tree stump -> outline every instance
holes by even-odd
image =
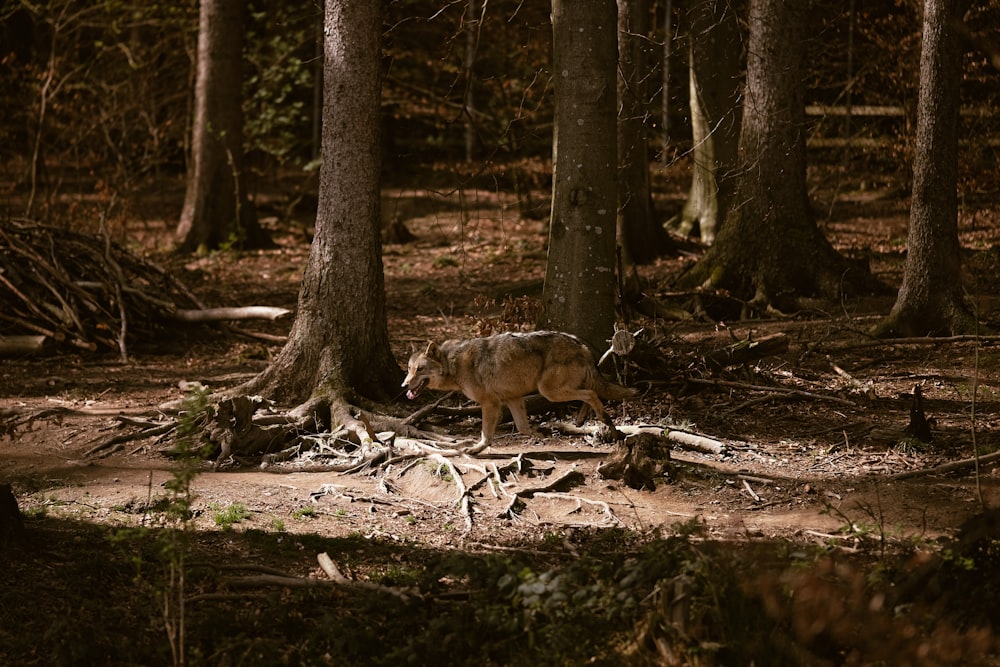
[[[0,484],[0,549],[21,539],[24,533],[23,521],[19,509],[17,501],[14,495],[10,484]]]
[[[664,474],[669,470],[669,449],[664,438],[649,432],[641,432],[627,437],[616,445],[614,450],[597,469],[602,478],[620,480],[631,488],[638,490],[643,489],[655,490],[654,478]]]

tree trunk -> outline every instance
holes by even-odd
[[[727,290],[733,296],[746,302],[750,310],[798,308],[798,297],[836,297],[843,291],[873,290],[876,285],[868,272],[860,268],[849,272],[849,263],[832,248],[816,225],[807,199],[802,66],[802,51],[807,4],[782,0],[750,0],[747,79],[739,146],[740,162],[731,203],[717,241],[697,264],[681,277],[680,286]]]
[[[962,16],[969,3],[965,0],[925,0],[924,4],[913,187],[904,275],[896,302],[888,317],[875,328],[875,335],[952,335],[975,331],[976,322],[964,303],[960,270],[960,249],[957,220],[957,142],[962,72],[962,57],[959,28]]]
[[[543,296],[542,326],[576,334],[596,349],[603,348],[612,334],[615,317],[615,265],[617,192],[616,117],[617,10],[615,0],[552,0],[555,113],[553,149],[553,191],[547,268]]]
[[[260,226],[253,206],[248,199],[242,168],[242,49],[246,0],[201,0],[200,10],[194,116],[192,128],[192,152],[184,204],[176,233],[179,252],[189,252],[217,249],[227,244],[243,247],[266,247],[274,245]]]
[[[666,238],[660,226],[654,223],[650,182],[647,129],[648,107],[648,56],[652,43],[649,37],[649,9],[647,0],[618,0],[618,98],[619,102],[618,135],[618,241],[622,248],[626,263],[649,263],[665,250]]]
[[[740,92],[741,38],[735,11],[730,4],[698,0],[690,10],[689,47],[689,79],[693,150],[692,183],[688,199],[680,215],[667,223],[669,227],[686,236],[697,230],[702,241],[707,244],[713,243],[724,218],[737,167],[741,113],[739,104]]]
[[[297,316],[285,347],[266,371],[242,388],[287,402],[328,399],[335,404],[354,399],[355,394],[377,400],[387,400],[396,394],[403,374],[391,353],[387,329],[380,233],[380,131],[382,7],[380,2],[326,2],[322,162],[315,234],[299,297]]]

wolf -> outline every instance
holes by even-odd
[[[410,401],[424,389],[457,390],[482,406],[482,434],[475,450],[480,451],[491,444],[504,404],[508,407],[519,432],[530,435],[538,434],[528,421],[524,397],[536,392],[552,402],[583,401],[576,423],[582,424],[590,409],[617,434],[613,421],[606,414],[601,399],[621,399],[634,396],[636,391],[605,380],[598,370],[589,347],[576,336],[556,331],[538,331],[523,333],[513,332],[466,340],[449,340],[439,344],[430,341],[425,349],[414,353],[409,360],[407,374],[402,384]]]

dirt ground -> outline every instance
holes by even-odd
[[[636,315],[628,326],[652,333],[665,362],[658,374],[642,379],[640,397],[608,406],[619,425],[651,425],[694,432],[724,443],[722,454],[703,453],[673,444],[668,476],[658,478],[655,490],[636,490],[595,472],[612,447],[585,435],[560,433],[534,440],[502,425],[495,446],[474,460],[460,459],[469,505],[452,477],[433,465],[386,472],[341,473],[302,465],[206,467],[194,478],[194,528],[219,559],[257,562],[259,553],[237,537],[251,531],[279,542],[310,537],[371,540],[439,551],[488,552],[569,540],[576,534],[627,529],[638,535],[670,535],[680,527],[700,523],[704,540],[738,544],[762,541],[851,552],[875,544],[922,549],[954,535],[965,520],[1000,501],[1000,474],[994,461],[941,474],[898,475],[994,452],[1000,445],[1000,356],[997,339],[871,342],[863,333],[892,305],[892,294],[817,306],[781,319],[724,322],[655,320]],[[545,264],[545,221],[519,219],[512,195],[478,191],[446,194],[411,190],[386,190],[383,203],[385,218],[403,220],[418,240],[384,247],[389,326],[394,352],[403,365],[412,345],[524,324],[500,319],[503,298],[538,295]],[[73,544],[72,525],[95,525],[113,529],[149,526],[164,521],[152,509],[175,470],[152,440],[130,442],[106,458],[86,455],[96,445],[129,429],[113,416],[66,415],[36,420],[0,441],[1,482],[12,483],[28,532],[44,535],[47,549],[63,552]],[[0,370],[0,407],[27,411],[53,408],[138,410],[182,397],[181,383],[198,381],[211,388],[229,388],[261,371],[281,346],[196,326],[169,340],[137,346],[125,365],[114,356],[61,355],[4,360]],[[209,305],[270,305],[294,309],[299,279],[308,254],[305,224],[267,217],[281,247],[276,250],[171,261],[185,282]],[[888,285],[898,285],[904,257],[908,201],[895,190],[858,188],[813,193],[823,228],[843,253],[869,257],[872,268]],[[984,322],[997,329],[1000,313],[995,287],[1000,283],[1000,218],[993,204],[963,208],[960,221],[970,293]],[[748,335],[757,339],[780,331],[789,336],[788,351],[723,371],[709,370],[703,356]],[[681,306],[688,297],[671,292],[670,278],[697,258],[696,246],[639,270],[647,294]],[[515,513],[489,486],[486,471],[520,457],[514,485],[540,485]],[[291,576],[318,577],[316,552],[305,547],[261,560]],[[921,387],[933,441],[925,444],[905,434],[915,386]],[[460,419],[430,418],[438,428],[462,437],[476,438],[480,422],[475,414]],[[166,243],[166,221],[144,220],[132,229],[151,248]],[[287,333],[292,320],[246,323],[243,328],[278,335]],[[389,410],[403,417],[418,408],[401,397]],[[659,207],[671,211],[681,203],[681,192],[660,197]],[[566,483],[545,489],[545,481],[573,472]],[[543,414],[532,419],[551,426],[558,416]],[[226,509],[241,505],[245,510],[226,520]]]

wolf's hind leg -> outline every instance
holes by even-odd
[[[506,404],[510,412],[518,431],[523,434],[537,437],[541,435],[538,429],[533,426],[528,418],[524,396],[519,398],[508,400]]]
[[[588,409],[592,409],[599,420],[606,422],[608,421],[603,405],[598,395],[595,391],[587,389],[573,389],[562,386],[554,386],[540,383],[538,389],[540,394],[549,401],[556,403],[579,401],[584,402],[577,417],[578,426],[582,424],[587,415]]]

